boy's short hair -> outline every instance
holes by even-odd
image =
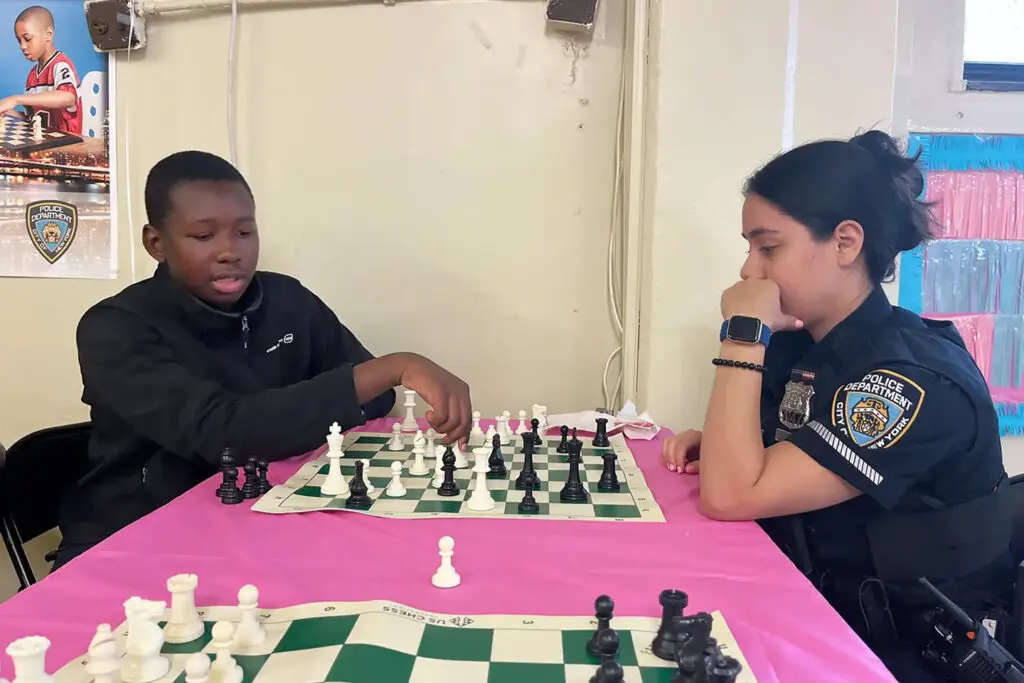
[[[23,10],[16,18],[15,24],[32,19],[40,20],[44,27],[54,27],[54,20],[51,12],[46,8],[42,6],[32,6]]]
[[[219,181],[236,182],[244,186],[250,196],[253,196],[251,188],[243,176],[231,163],[216,155],[207,152],[191,150],[176,153],[164,158],[155,165],[148,174],[144,195],[148,224],[161,229],[171,210],[171,193],[175,186],[182,182],[199,181]]]

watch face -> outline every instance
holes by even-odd
[[[743,316],[735,316],[730,319],[728,329],[728,338],[740,342],[754,343],[759,340],[761,331],[761,321],[757,319]]]

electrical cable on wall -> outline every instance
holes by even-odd
[[[229,33],[227,88],[227,130],[229,146],[230,161],[237,169],[238,165],[237,150],[237,134],[235,120],[235,85],[234,81],[235,73],[235,66],[236,41],[238,18],[238,0],[231,0],[231,19]]]
[[[130,98],[122,96],[121,100],[124,102],[123,115],[124,141],[124,167],[126,171],[124,175],[127,214],[128,218],[129,243],[131,278],[133,283],[138,282],[136,252],[136,237],[132,198],[133,194],[131,182],[130,142],[129,129],[130,124],[129,105]],[[128,8],[130,17],[129,22],[129,36],[134,36],[136,15],[135,6],[133,2],[129,0]],[[129,70],[133,50],[127,50],[125,73]],[[121,85],[117,89],[117,95],[123,91],[124,76],[122,74],[119,79]],[[112,163],[116,164],[118,160],[114,159]],[[115,101],[114,106],[118,105]]]

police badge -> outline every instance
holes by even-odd
[[[25,218],[27,231],[34,247],[51,265],[57,262],[67,251],[77,235],[78,221],[77,209],[74,205],[56,200],[45,200],[30,203],[26,207]]]
[[[776,441],[786,440],[792,432],[804,426],[810,420],[812,403],[814,395],[813,385],[815,373],[798,369],[794,369],[791,374],[791,378],[785,388],[785,392],[779,408],[778,416],[780,424],[787,429],[778,428],[776,434]]]

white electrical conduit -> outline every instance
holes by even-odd
[[[141,0],[134,3],[137,12],[146,15],[153,15],[194,10],[227,10],[232,8],[234,4],[244,7],[275,7],[288,6],[299,8],[323,5],[386,5],[405,4],[411,2],[424,2],[430,0],[239,0],[235,3],[230,0]]]

